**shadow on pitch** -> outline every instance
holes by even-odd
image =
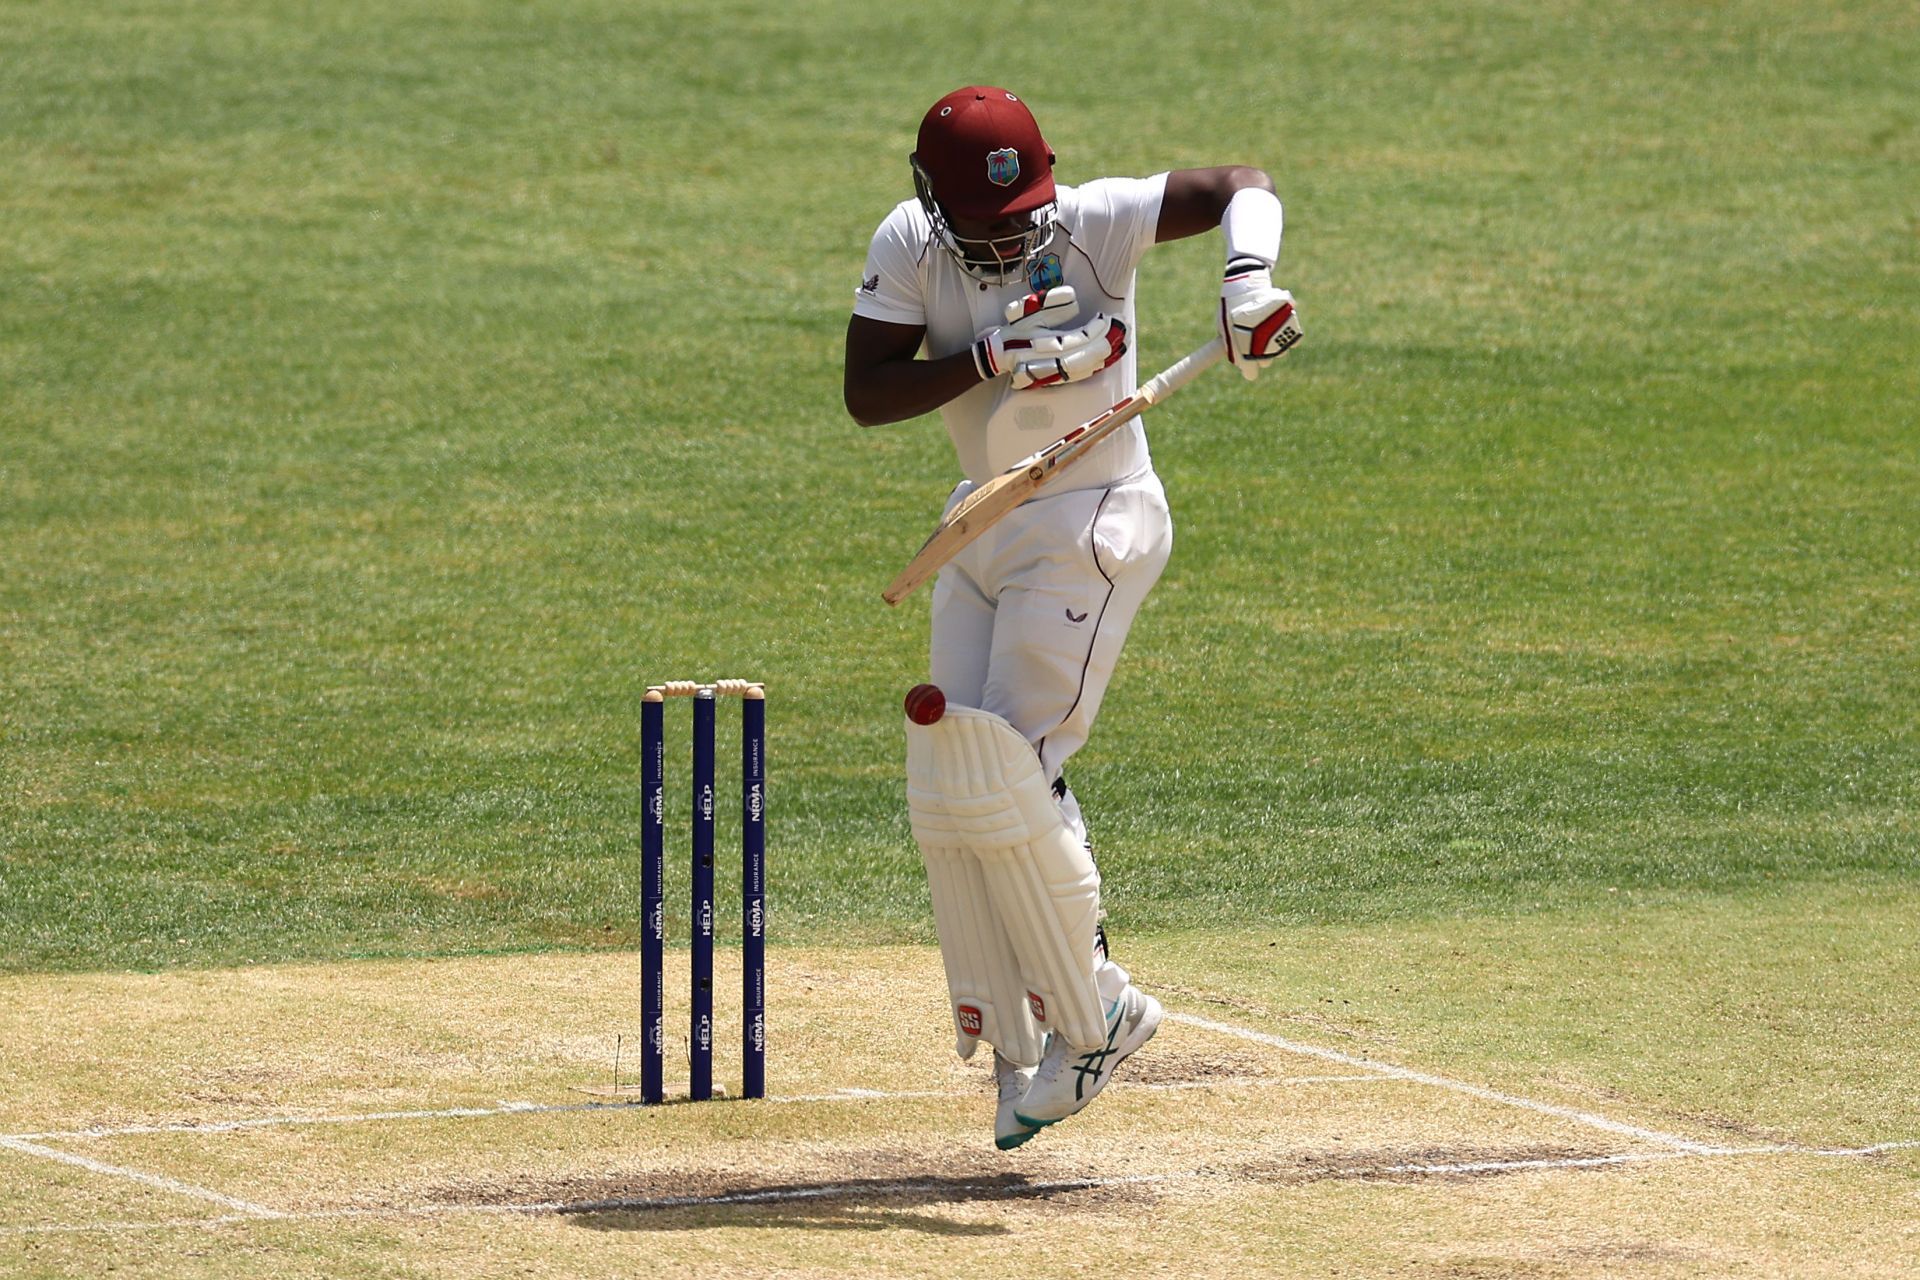
[[[601,1231],[679,1231],[726,1227],[868,1231],[907,1230],[946,1236],[983,1236],[1008,1234],[1008,1228],[1002,1224],[964,1222],[916,1211],[915,1207],[983,1201],[1050,1200],[1082,1192],[1060,1190],[1057,1184],[1034,1184],[1025,1176],[1013,1173],[971,1178],[931,1176],[840,1180],[831,1182],[768,1184],[707,1194],[580,1203],[558,1211],[585,1229]]]

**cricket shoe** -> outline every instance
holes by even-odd
[[[1049,1036],[1048,1049],[1014,1115],[1017,1122],[1039,1128],[1063,1120],[1085,1107],[1107,1084],[1117,1066],[1154,1036],[1164,1012],[1158,1001],[1130,984],[1107,1011],[1108,1035],[1104,1046],[1089,1052],[1079,1052],[1056,1032]]]
[[[995,1146],[1001,1150],[1012,1150],[1039,1133],[1039,1127],[1023,1121],[1015,1114],[1034,1075],[1034,1069],[1020,1067],[996,1053],[995,1064],[998,1098],[996,1114]]]

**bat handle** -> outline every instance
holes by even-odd
[[[1223,339],[1217,337],[1153,378],[1137,393],[1149,405],[1157,404],[1168,395],[1184,386],[1194,378],[1217,363],[1226,354]]]

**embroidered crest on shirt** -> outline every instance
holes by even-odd
[[[1064,284],[1063,270],[1058,253],[1048,253],[1031,264],[1028,270],[1028,281],[1030,289],[1036,293]]]

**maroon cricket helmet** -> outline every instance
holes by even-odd
[[[913,161],[916,173],[923,174],[938,202],[952,215],[976,221],[993,221],[1039,209],[1057,199],[1052,171],[1055,156],[1046,143],[1030,110],[1015,94],[996,87],[970,85],[947,94],[930,108],[920,124]]]

